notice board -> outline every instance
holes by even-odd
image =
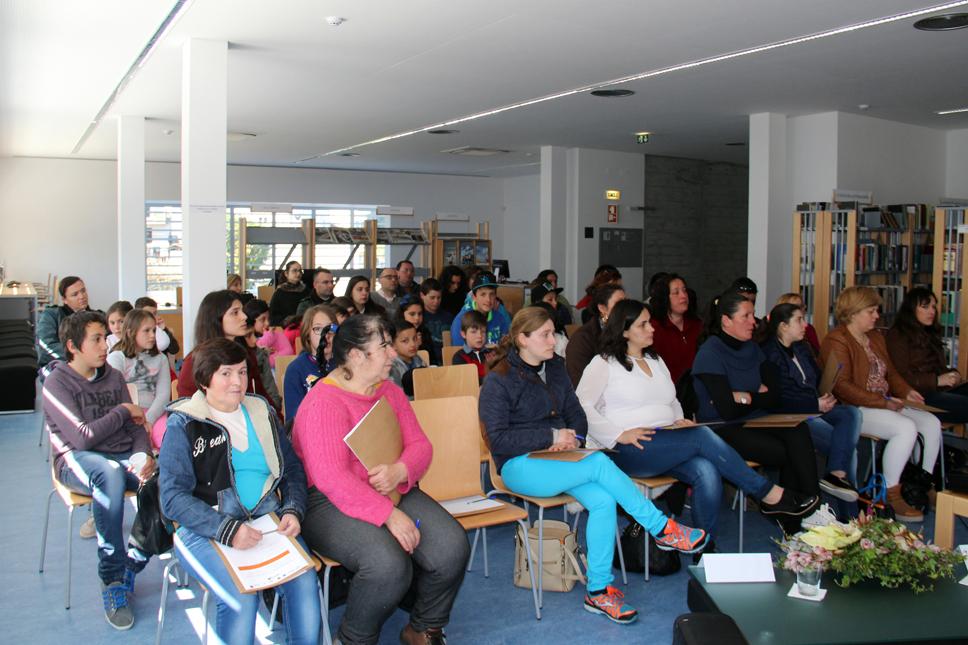
[[[633,228],[603,228],[599,228],[599,263],[606,262],[617,267],[643,267],[643,230]]]

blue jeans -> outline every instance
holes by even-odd
[[[130,569],[136,573],[141,571],[147,563],[148,556],[131,544],[125,552],[122,526],[124,510],[125,490],[138,490],[139,480],[135,475],[127,470],[130,453],[103,453],[76,450],[66,454],[58,477],[59,481],[73,491],[93,497],[93,513],[98,543],[98,573],[104,585],[123,580],[125,568]]]
[[[924,393],[925,403],[947,411],[943,413],[936,413],[937,418],[944,423],[968,423],[968,386],[963,385],[952,390],[946,391],[936,391]]]
[[[181,564],[214,595],[216,602],[216,617],[213,630],[218,643],[237,645],[254,643],[256,616],[261,595],[257,593],[240,593],[210,539],[194,533],[182,526],[176,533],[175,547]],[[298,644],[317,645],[321,626],[320,605],[316,572],[311,569],[275,588],[282,599],[282,612],[287,638],[286,642],[292,645]],[[300,543],[305,547],[305,543],[299,538]]]
[[[859,409],[854,406],[836,405],[829,412],[806,421],[815,448],[827,456],[827,471],[846,471],[847,479],[856,485],[856,476],[857,460],[856,447],[860,434],[862,417]]]
[[[524,454],[505,462],[500,475],[511,491],[531,496],[548,497],[565,492],[577,499],[587,510],[586,540],[588,552],[588,576],[587,589],[594,591],[603,589],[613,581],[612,568],[615,542],[616,518],[616,502],[620,505],[653,536],[660,536],[669,519],[646,499],[628,477],[602,452],[591,455],[578,462],[564,462],[529,458]]]
[[[643,443],[644,449],[640,450],[633,445],[616,444],[612,458],[621,470],[635,477],[651,477],[667,473],[693,488],[692,514],[696,525],[704,529],[714,538],[723,494],[722,477],[757,499],[765,497],[772,487],[771,482],[748,467],[742,457],[721,438],[705,425],[690,428],[659,430],[652,436],[652,441]]]

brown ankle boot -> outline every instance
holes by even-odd
[[[905,522],[922,522],[925,516],[915,508],[909,505],[902,497],[900,484],[887,488],[887,501],[894,511],[896,519]]]
[[[446,645],[446,637],[441,628],[430,628],[422,632],[417,632],[408,621],[400,635],[400,642],[404,645]]]

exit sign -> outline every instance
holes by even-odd
[[[611,189],[605,191],[605,196],[606,200],[613,201],[617,201],[621,199],[621,194],[620,190]]]
[[[636,144],[644,144],[649,142],[650,133],[636,133]]]

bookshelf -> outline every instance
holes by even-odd
[[[936,209],[934,221],[933,290],[939,299],[940,323],[949,366],[956,366],[963,375],[968,367],[968,352],[959,352],[960,346],[965,344],[968,333],[968,300],[960,293],[968,278],[968,263],[964,260],[966,236],[968,232],[968,218],[965,206],[943,206]]]
[[[493,264],[493,252],[492,242],[489,238],[489,223],[478,224],[476,233],[469,232],[459,233],[445,233],[440,231],[438,222],[434,220],[425,223],[425,228],[432,245],[432,261],[431,266],[433,275],[439,275],[444,266],[453,265],[461,267],[476,266],[491,271]]]
[[[802,294],[807,320],[814,326],[821,337],[837,324],[833,314],[837,297],[846,287],[864,285],[876,289],[884,301],[880,326],[890,326],[907,290],[916,284],[929,284],[934,262],[931,215],[924,204],[908,204],[881,206],[864,206],[853,203],[806,203],[800,205],[794,215],[792,261],[793,290]]]

